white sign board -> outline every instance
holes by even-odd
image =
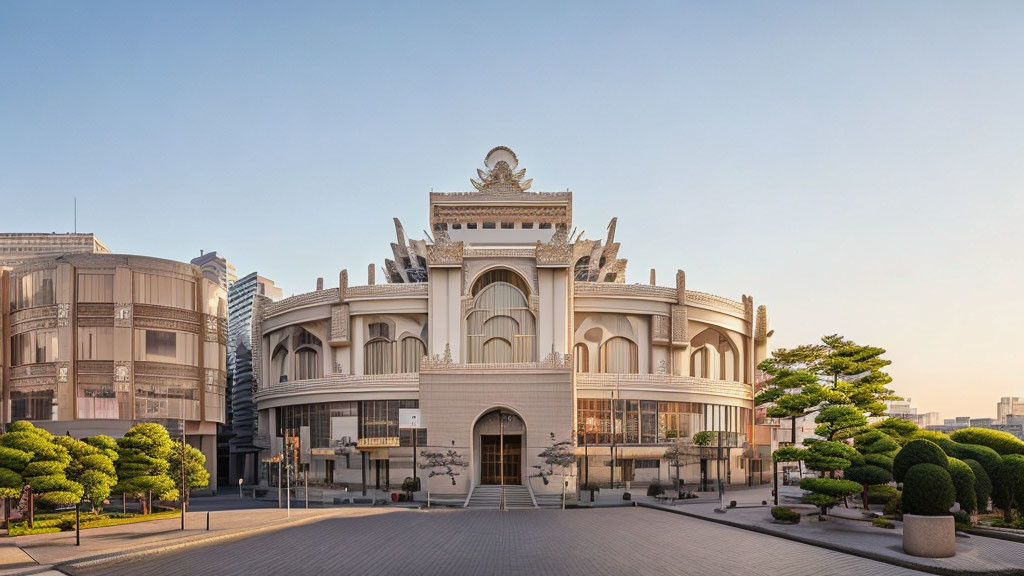
[[[421,413],[420,409],[399,409],[399,429],[414,429],[423,428]]]

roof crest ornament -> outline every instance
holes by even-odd
[[[523,179],[527,170],[523,169],[517,171],[518,159],[512,150],[504,146],[498,146],[489,151],[485,158],[484,163],[487,171],[477,169],[477,173],[480,180],[470,179],[471,184],[480,192],[514,193],[528,191],[532,184],[532,179]]]

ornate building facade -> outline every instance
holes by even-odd
[[[226,302],[224,290],[203,276],[197,266],[155,258],[112,254],[70,254],[54,258],[36,259],[12,268],[0,268],[0,342],[0,383],[2,387],[2,422],[27,420],[54,433],[83,437],[101,433],[120,438],[136,421],[158,421],[179,435],[183,423],[188,441],[206,454],[211,476],[216,477],[216,428],[225,415]]]
[[[571,440],[581,461],[571,482],[595,482],[606,486],[671,481],[676,470],[664,456],[668,446],[706,430],[720,432],[734,446],[725,450],[723,477],[732,484],[760,482],[761,465],[771,452],[753,412],[754,367],[768,353],[770,333],[767,310],[747,296],[734,300],[688,289],[685,274],[678,270],[671,286],[656,286],[653,270],[649,284],[628,284],[613,218],[603,239],[585,238],[572,224],[572,192],[535,192],[510,148],[491,149],[467,192],[431,192],[429,200],[430,233],[422,240],[408,238],[399,220],[380,284],[371,265],[366,285],[351,285],[347,271],[340,272],[338,287],[298,295],[276,302],[257,298],[253,314],[253,366],[257,381],[258,429],[256,440],[266,462],[282,453],[287,435],[299,438],[299,454],[311,481],[356,488],[397,486],[413,473],[413,450],[457,450],[469,464],[459,476],[430,478],[430,491],[469,498],[478,487],[496,484],[528,487],[532,497],[562,489],[537,477],[540,453],[557,441]],[[687,484],[697,484],[719,473],[707,451],[694,447],[680,474]],[[401,428],[401,410],[418,410],[420,429]],[[261,474],[264,482],[273,474],[267,466]]]

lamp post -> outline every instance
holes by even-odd
[[[243,482],[244,482],[243,478],[239,478],[238,481],[239,491],[239,495],[240,501],[243,497],[243,491],[242,493],[243,487]]]
[[[181,451],[182,451],[180,464],[181,472],[181,489],[180,493],[181,511],[181,524],[180,528],[183,532],[185,529],[185,514],[186,510],[185,491],[185,472],[187,452],[186,447],[185,422],[184,415],[181,421]]]

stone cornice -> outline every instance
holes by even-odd
[[[722,396],[747,400],[753,400],[752,386],[744,383],[665,374],[607,374],[579,373],[575,375],[577,388],[600,389],[654,389],[668,391],[687,392]]]
[[[585,296],[623,298],[634,298],[653,299],[672,303],[676,303],[676,291],[671,288],[641,284],[627,284],[607,282],[581,282],[577,281],[574,285],[575,297]]]
[[[704,308],[727,313],[735,316],[739,318],[746,318],[746,307],[743,303],[719,296],[707,293],[687,290],[685,293],[686,303],[688,306]]]

